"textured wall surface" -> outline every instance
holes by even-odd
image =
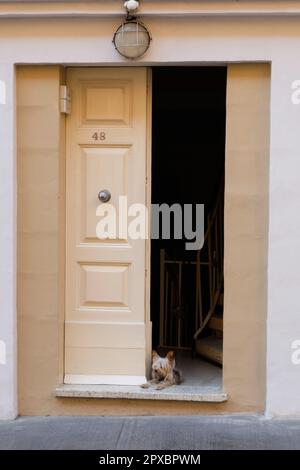
[[[292,82],[300,78],[300,67],[298,59],[300,44],[300,21],[297,17],[275,18],[173,18],[169,19],[148,17],[147,22],[153,36],[151,47],[147,55],[138,62],[145,65],[162,64],[194,64],[240,62],[271,62],[271,95],[269,201],[267,341],[267,398],[266,407],[268,415],[300,415],[299,395],[300,383],[299,365],[291,363],[291,342],[300,338],[300,299],[298,293],[300,278],[300,217],[299,154],[300,150],[299,131],[300,107],[291,102]],[[0,340],[6,341],[7,363],[0,365],[0,412],[2,417],[14,416],[16,412],[16,223],[15,213],[16,193],[15,85],[14,76],[14,65],[19,63],[42,64],[123,65],[128,63],[118,56],[111,42],[113,33],[122,19],[116,17],[111,19],[92,18],[88,19],[7,19],[1,22],[0,37],[0,80],[5,81],[7,96],[6,104],[0,104],[1,158],[0,186],[1,240],[1,270],[0,297],[1,301],[0,324]],[[116,414],[125,412],[124,404],[115,402],[111,405],[104,401],[100,405],[107,414],[113,408]],[[95,404],[91,405],[82,400],[81,407],[86,413],[92,407],[97,412]],[[136,412],[148,412],[144,408],[145,404],[136,404]],[[72,399],[63,406],[71,413],[73,409]],[[178,405],[171,403],[163,411],[176,410]],[[151,408],[154,413],[157,408],[157,404]],[[193,411],[194,405],[187,405]],[[198,405],[196,412],[202,412]]]

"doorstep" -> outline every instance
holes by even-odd
[[[83,398],[135,399],[144,400],[160,400],[198,402],[225,402],[228,398],[227,394],[216,388],[212,387],[207,388],[194,386],[175,385],[162,390],[157,390],[153,388],[143,389],[138,386],[104,385],[76,385],[64,384],[57,387],[55,391],[56,397]]]

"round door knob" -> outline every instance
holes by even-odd
[[[98,194],[98,197],[100,201],[106,203],[104,202],[108,202],[111,198],[111,194],[109,190],[103,189],[104,190],[100,190]]]

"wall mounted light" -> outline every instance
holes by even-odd
[[[113,39],[113,43],[117,51],[124,57],[130,59],[136,59],[145,54],[149,47],[152,37],[144,24],[131,14],[139,8],[139,2],[135,0],[128,0],[123,4],[127,11],[127,15],[125,21],[119,26],[114,35]]]
[[[127,10],[129,12],[135,12],[139,7],[139,1],[135,0],[128,0],[124,2],[124,6]]]

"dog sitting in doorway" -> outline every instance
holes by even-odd
[[[143,388],[148,388],[153,385],[158,391],[172,385],[176,384],[180,384],[183,380],[181,371],[175,367],[175,355],[174,351],[169,351],[165,357],[161,357],[156,351],[152,351],[152,380],[140,386]]]

